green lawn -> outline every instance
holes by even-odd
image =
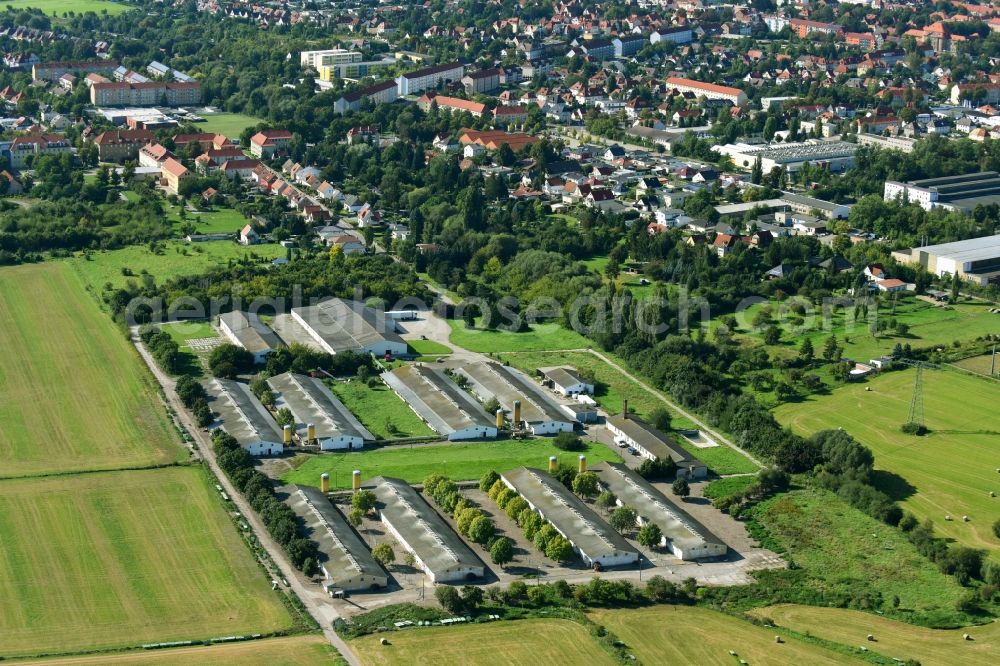
[[[589,444],[585,451],[562,451],[553,446],[552,439],[539,438],[525,441],[507,440],[409,446],[405,445],[391,446],[357,452],[310,455],[298,468],[283,475],[281,480],[290,483],[319,486],[320,473],[328,472],[335,488],[350,488],[352,470],[360,469],[365,480],[382,475],[401,478],[410,483],[421,483],[426,476],[434,471],[456,480],[469,480],[478,479],[489,470],[502,471],[521,466],[531,466],[546,469],[549,457],[554,455],[562,462],[576,466],[579,454],[587,455],[588,464],[606,460],[621,461],[620,457],[609,448],[599,444]]]
[[[243,129],[262,123],[262,119],[243,114],[225,112],[210,114],[200,114],[206,121],[197,124],[199,131],[222,134],[229,138],[238,140]]]
[[[740,476],[718,479],[714,480],[707,484],[703,490],[703,496],[710,499],[717,499],[724,498],[739,494],[756,481],[756,477],[752,476]]]
[[[11,7],[16,10],[27,8],[39,9],[49,16],[55,15],[61,18],[64,13],[72,12],[79,14],[90,12],[100,14],[105,12],[110,15],[117,15],[134,7],[128,5],[104,0],[4,0],[2,8]]]
[[[908,370],[882,374],[866,383],[849,384],[825,396],[813,396],[801,402],[781,405],[774,413],[781,423],[804,435],[824,429],[842,427],[875,452],[876,469],[889,471],[880,480],[885,490],[902,500],[902,506],[922,518],[932,518],[939,533],[969,546],[990,549],[995,557],[1000,555],[1000,543],[991,532],[991,525],[1000,515],[1000,498],[989,498],[990,491],[1000,493],[1000,460],[995,456],[1000,444],[1000,383],[953,370],[925,371],[923,396],[925,420],[932,433],[922,437],[904,435],[899,428],[907,420],[916,371]],[[970,516],[971,522],[961,521],[963,515]],[[950,515],[956,520],[944,521],[945,515]]]
[[[191,350],[188,341],[191,340],[220,337],[220,332],[213,328],[210,323],[203,321],[186,321],[162,325],[162,329],[170,335],[174,340],[180,344],[182,350]]]
[[[468,329],[463,321],[447,320],[452,330],[450,339],[453,344],[471,351],[483,353],[492,353],[583,349],[592,346],[591,341],[576,332],[564,328],[557,323],[534,324],[530,331],[519,333],[478,329]]]
[[[760,468],[742,453],[728,446],[721,444],[715,447],[701,448],[695,446],[678,435],[676,439],[680,445],[692,455],[704,462],[712,472],[721,475],[757,472]]]
[[[199,639],[255,632],[272,632],[291,628],[292,620],[239,536],[203,470],[187,466],[154,470],[98,473],[28,480],[0,481],[0,609],[0,654],[10,657],[113,648],[151,642]]]
[[[8,350],[0,358],[0,476],[16,476],[168,463],[185,457],[157,396],[158,389],[124,334],[105,317],[86,294],[79,278],[66,264],[56,262],[0,269],[0,349]]]
[[[225,207],[217,206],[213,210],[195,213],[187,211],[185,220],[181,219],[175,209],[167,218],[177,226],[182,222],[190,222],[194,227],[197,234],[231,233],[235,236],[249,221],[239,211]]]
[[[832,595],[847,595],[862,590],[874,594],[878,592],[887,603],[896,594],[900,599],[899,615],[917,623],[932,624],[956,619],[955,603],[965,591],[952,577],[941,573],[935,565],[918,553],[902,532],[872,518],[849,506],[832,492],[815,489],[799,489],[765,500],[751,510],[752,519],[766,530],[763,546],[783,552],[808,574],[798,592],[805,594],[812,590]],[[754,536],[762,536],[752,529]]]
[[[441,355],[450,354],[453,350],[447,346],[432,340],[407,340],[411,353],[424,356],[431,355]]]
[[[333,382],[331,389],[351,412],[355,414],[364,426],[378,439],[430,436],[435,434],[399,396],[381,382],[376,387],[369,387],[365,382],[354,380],[347,382]],[[390,432],[389,423],[395,427],[395,432]]]
[[[995,360],[993,354],[989,353],[964,359],[954,363],[954,365],[978,374],[988,377],[993,376],[995,377],[1000,376],[1000,352]]]
[[[86,286],[98,297],[103,291],[105,285],[110,283],[113,287],[122,287],[130,280],[141,281],[140,271],[146,269],[159,283],[173,277],[199,274],[213,267],[224,266],[230,261],[240,261],[246,258],[268,261],[285,256],[286,249],[277,244],[259,245],[248,248],[231,241],[213,241],[201,243],[188,243],[180,240],[163,242],[161,251],[151,252],[147,246],[133,246],[116,250],[93,252],[88,260],[81,253],[66,261],[81,277]],[[134,275],[130,276],[123,275],[122,269],[130,269]]]

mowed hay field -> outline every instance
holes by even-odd
[[[88,12],[101,13],[106,12],[110,15],[117,15],[130,9],[129,4],[100,0],[5,0],[1,7],[5,8],[9,6],[18,9],[30,8],[39,9],[47,15],[61,18],[64,13],[73,12],[77,14],[82,14]]]
[[[525,620],[490,624],[420,629],[372,635],[351,641],[352,646],[365,666],[461,665],[466,666],[520,666],[524,664],[543,664],[547,666],[604,666],[618,663],[590,636],[584,626],[569,620]],[[378,643],[384,636],[391,644],[384,647]]]
[[[0,367],[0,476],[7,477],[71,471],[121,468],[174,462],[183,457],[151,379],[128,341],[99,310],[75,274],[63,263],[51,263],[0,269]]]
[[[20,666],[227,666],[234,664],[245,666],[320,666],[338,664],[339,655],[321,635],[285,637],[262,640],[205,646],[182,647],[161,650],[64,657],[12,662]]]
[[[780,605],[759,609],[753,614],[768,618],[778,625],[802,633],[810,632],[814,636],[853,647],[862,645],[889,658],[915,659],[925,666],[976,666],[997,662],[1000,651],[1000,623],[950,630],[938,630],[919,627],[852,610],[791,605]],[[963,633],[969,633],[974,640],[968,642],[963,639]],[[873,634],[877,641],[868,643],[867,634]]]
[[[291,627],[291,620],[229,520],[202,469],[177,467],[154,470],[101,473],[0,481],[0,656],[49,654],[258,632],[266,633]]]
[[[848,658],[836,652],[790,638],[779,644],[774,642],[775,632],[709,609],[680,606],[657,606],[649,608],[595,611],[589,614],[592,620],[606,627],[628,645],[628,651],[634,654],[643,664],[659,664],[705,666],[714,665],[729,666],[741,659],[755,665],[787,666],[792,664],[831,665],[844,663]],[[734,650],[738,656],[734,657],[728,653]]]
[[[902,479],[885,478],[877,479],[886,491],[902,501],[902,506],[922,519],[932,518],[939,533],[971,547],[990,549],[995,557],[1000,555],[1000,542],[992,535],[991,526],[1000,516],[1000,497],[990,498],[990,491],[1000,494],[1000,475],[995,471],[1000,465],[1000,383],[951,370],[923,372],[923,396],[925,421],[931,433],[922,437],[904,435],[899,428],[907,418],[914,385],[915,369],[883,374],[868,382],[846,385],[825,396],[814,396],[801,402],[784,404],[774,410],[778,421],[805,436],[824,429],[843,427],[874,452],[876,468],[893,473]],[[970,522],[961,521],[966,514]],[[954,520],[944,521],[949,514]]]

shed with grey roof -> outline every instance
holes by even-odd
[[[580,394],[593,394],[595,388],[593,383],[582,378],[575,368],[562,366],[557,367],[539,368],[538,372],[544,376],[548,386],[557,392],[565,396],[570,396]]]
[[[289,408],[296,422],[295,426],[300,441],[316,439],[322,450],[361,449],[366,441],[374,441],[374,437],[343,404],[320,379],[289,372],[268,379],[268,384],[276,395],[276,408]],[[311,424],[313,432],[309,432]]]
[[[377,498],[377,507],[382,521],[388,530],[406,550],[413,554],[417,564],[434,583],[441,583],[467,581],[482,577],[486,571],[483,563],[469,547],[427,503],[419,493],[403,480],[389,477],[376,477],[362,487],[373,490]]]
[[[239,311],[233,311],[220,316],[219,326],[222,333],[234,344],[253,354],[255,363],[264,363],[267,354],[276,350],[281,342],[273,330],[261,321],[255,313],[247,313]]]
[[[692,478],[704,478],[707,474],[707,466],[689,453],[669,436],[633,415],[617,414],[608,417],[606,423],[608,430],[619,440],[636,449],[644,456],[652,460],[659,459],[663,460],[672,459],[678,467],[677,475]]]
[[[310,531],[309,537],[318,544],[323,559],[318,563],[325,576],[324,587],[331,593],[337,590],[365,590],[385,587],[389,581],[385,571],[374,559],[368,549],[343,516],[320,490],[306,486],[294,486],[287,503]]]
[[[635,509],[638,515],[638,525],[653,523],[659,527],[663,536],[661,545],[670,549],[675,556],[683,560],[691,560],[725,556],[728,550],[726,544],[719,539],[681,507],[669,500],[663,493],[633,470],[621,463],[601,462],[589,468],[599,476],[600,485],[615,494],[619,506],[627,505]]]
[[[451,441],[491,438],[498,436],[495,420],[490,418],[476,400],[463,390],[441,370],[421,365],[406,365],[381,375],[386,384],[398,394],[424,422],[437,432],[448,437]]]
[[[221,428],[235,439],[239,445],[254,456],[271,455],[280,455],[283,451],[283,434],[267,410],[250,390],[249,385],[226,379],[214,378],[205,384],[210,409],[217,415],[217,420],[213,427]]]
[[[335,298],[331,298],[316,304],[292,309],[291,316],[325,352],[333,354],[349,351],[374,354],[380,356],[388,354],[395,356],[407,353],[407,343],[397,334],[394,320],[381,311],[377,311],[359,302]]]
[[[599,564],[605,567],[627,565],[639,560],[639,553],[613,528],[560,482],[544,472],[532,468],[520,467],[500,473],[503,482],[527,502],[530,508],[551,524],[560,534],[570,542],[583,561],[589,565]]]
[[[573,430],[575,422],[540,386],[518,370],[493,362],[480,362],[464,365],[455,371],[468,378],[471,391],[484,402],[496,398],[503,408],[511,413],[513,421],[519,421],[514,427],[524,427],[534,434],[551,434]],[[515,416],[516,408],[515,402],[520,405],[519,419]]]

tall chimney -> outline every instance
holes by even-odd
[[[556,456],[549,456],[549,466],[548,468],[550,473],[554,473],[557,468],[557,460]]]
[[[361,470],[354,470],[352,474],[352,488],[354,492],[360,491],[362,482],[361,475]]]
[[[578,473],[583,474],[586,470],[586,455],[580,455],[578,459]]]
[[[624,399],[623,400],[623,418],[627,419],[628,417],[628,399],[626,398]]]
[[[521,421],[521,400],[515,400],[513,404],[513,409],[512,422],[514,428],[519,428]]]
[[[325,472],[321,474],[321,491],[325,494],[329,492],[329,474]]]

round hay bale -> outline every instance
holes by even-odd
[[[736,656],[737,653],[733,650],[729,650],[729,655],[732,656]]]
[[[967,641],[973,640],[970,634],[966,633],[963,634],[963,639]]]
[[[951,521],[952,519],[953,518],[949,515],[945,515],[944,520],[947,521]]]
[[[387,638],[381,638],[380,641],[380,645],[386,646],[391,644],[390,643]]]
[[[864,646],[859,646],[860,651],[865,652],[869,651],[868,650],[868,648]]]
[[[873,642],[876,640],[873,634],[868,634],[867,636],[867,640]]]
[[[776,644],[780,644],[783,642],[781,636],[777,635],[774,636],[774,641]]]
[[[965,522],[969,522],[970,519],[968,515],[963,515],[962,520]]]

